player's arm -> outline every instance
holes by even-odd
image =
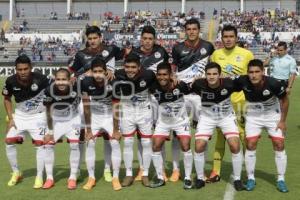
[[[13,116],[13,106],[11,98],[11,96],[4,96],[4,105],[7,115],[9,121],[8,122],[7,130],[8,130],[12,127],[15,127],[16,129],[15,121],[14,123]]]
[[[91,120],[90,99],[87,93],[83,93],[82,99],[83,103],[84,112],[85,124],[86,128],[85,139],[88,140],[92,139],[93,137],[93,135],[91,129]]]
[[[296,75],[297,65],[295,60],[293,60],[293,61],[290,65],[290,76],[288,81],[288,85],[286,91],[289,96],[290,93],[292,88],[297,74]]]
[[[289,101],[287,93],[286,95],[285,95],[280,99],[281,115],[279,123],[277,125],[277,129],[281,129],[284,134],[286,133],[286,128],[287,130],[286,124],[286,120],[288,112],[289,105]]]

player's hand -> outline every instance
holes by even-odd
[[[46,144],[50,143],[54,143],[54,139],[53,135],[47,134],[44,136],[44,143]]]
[[[118,140],[118,142],[121,138],[121,134],[120,131],[116,130],[118,131],[113,131],[112,138]]]
[[[290,95],[291,91],[291,88],[287,87],[286,90],[287,95]]]
[[[112,80],[115,78],[113,71],[108,69],[107,72],[106,76],[107,80],[111,81]]]
[[[171,81],[173,82],[174,86],[178,85],[180,82],[179,78],[178,80],[177,77],[174,75],[171,76]]]
[[[88,129],[85,133],[85,141],[90,141],[88,140],[94,139],[94,137],[91,131],[89,130]]]
[[[13,119],[9,119],[7,126],[7,130],[10,130],[13,126],[16,130],[17,128]]]
[[[93,71],[89,70],[85,72],[84,75],[90,77],[88,76],[92,76],[92,72]]]
[[[286,125],[286,122],[282,121],[279,121],[278,125],[277,123],[276,132],[279,128],[285,136],[286,133],[287,127]]]

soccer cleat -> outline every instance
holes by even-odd
[[[184,182],[183,188],[187,190],[188,189],[192,189],[192,181],[188,179],[185,179]]]
[[[77,188],[77,184],[76,180],[72,179],[68,179],[68,185],[67,186],[69,190],[73,190]]]
[[[233,183],[234,187],[236,191],[241,191],[245,189],[245,187],[241,180],[235,180]]]
[[[21,181],[23,177],[22,178],[22,173],[20,172],[13,172],[11,178],[8,183],[8,186],[14,186]]]
[[[213,171],[211,172],[213,173],[211,173],[209,178],[206,179],[206,183],[212,183],[219,182],[221,178],[220,177],[218,174]]]
[[[194,187],[197,189],[199,189],[203,187],[205,187],[205,181],[201,179],[196,179]]]
[[[171,177],[168,179],[172,182],[177,182],[180,178],[180,171],[178,169],[174,169],[176,170],[173,170]]]
[[[133,184],[134,180],[135,179],[131,176],[126,176],[123,180],[122,185],[121,183],[122,187],[127,187]]]
[[[157,177],[157,179],[153,181],[150,185],[150,188],[155,188],[160,187],[165,185],[165,181],[161,179],[158,179]]]
[[[83,189],[87,190],[91,190],[96,184],[96,180],[93,178],[89,177],[87,182],[83,187]]]
[[[105,169],[104,172],[104,178],[106,182],[112,182],[112,178],[111,171],[109,169]]]
[[[285,193],[289,192],[288,191],[288,189],[286,185],[285,181],[281,180],[277,182],[277,188],[280,192]]]
[[[255,187],[256,183],[255,180],[251,179],[248,179],[246,183],[245,188],[247,191],[253,191]]]
[[[49,189],[53,187],[54,185],[54,180],[50,179],[47,179],[43,186],[43,189]]]
[[[142,176],[142,183],[145,187],[149,187],[150,185],[148,176]]]
[[[112,180],[112,184],[113,190],[118,191],[122,189],[122,187],[118,178],[113,178]]]
[[[143,170],[144,169],[140,168],[137,175],[134,180],[135,181],[142,181],[143,171]]]
[[[39,189],[43,187],[43,179],[39,177],[36,177],[35,180],[33,188],[35,189]]]

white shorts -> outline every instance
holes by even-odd
[[[85,122],[84,111],[84,107],[82,99],[81,98],[80,104],[79,102],[78,108],[81,120],[81,129],[85,129]]]
[[[189,94],[184,96],[185,103],[188,115],[191,116],[192,116],[193,121],[198,121],[199,115],[200,115],[201,107],[201,97],[199,95],[195,94]]]
[[[154,132],[153,137],[163,137],[169,139],[170,133],[171,131],[175,131],[178,138],[185,137],[191,138],[190,129],[189,119],[187,116],[186,118],[182,118],[182,120],[178,120],[177,123],[171,123],[167,124],[163,121],[159,119],[158,119]]]
[[[53,121],[54,135],[54,141],[57,142],[61,137],[66,136],[68,140],[68,142],[73,143],[78,143],[79,141],[80,132],[81,126],[81,119],[79,114],[76,114],[74,117],[67,121],[61,121],[63,120],[55,121],[55,120]]]
[[[151,138],[152,136],[152,126],[153,128],[152,111],[151,106],[141,109],[136,108],[138,109],[126,110],[122,110],[122,112],[120,120],[120,128],[121,132],[124,137],[133,137],[136,131],[139,133],[142,138]]]
[[[221,129],[223,134],[224,135],[226,139],[233,137],[239,137],[239,133],[237,124],[236,117],[233,113],[225,117],[218,120],[207,116],[203,114],[199,116],[199,119],[195,136],[196,140],[197,139],[209,140],[213,134],[215,129],[217,127]]]
[[[91,117],[91,125],[92,133],[95,137],[99,137],[103,136],[104,139],[108,139],[107,140],[112,138],[113,130],[113,118],[112,114],[110,115],[105,115],[93,114],[92,112]]]
[[[152,113],[153,123],[155,124],[158,118],[158,112],[159,104],[155,97],[152,95],[151,94],[151,99]]]
[[[280,139],[284,139],[284,135],[281,130],[281,129],[276,130],[277,125],[280,120],[281,114],[279,113],[273,112],[271,113],[259,115],[246,115],[246,126],[245,124],[246,139],[257,139],[260,137],[262,129],[264,128],[268,131],[269,137],[273,140]]]
[[[46,115],[45,111],[41,113],[25,116],[20,116],[16,113],[13,118],[16,126],[16,128],[12,127],[8,132],[6,136],[6,142],[13,143],[22,143],[27,132],[30,135],[32,139],[34,144],[43,144],[44,138],[45,133],[47,128]]]

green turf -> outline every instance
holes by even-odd
[[[56,146],[56,152],[55,175],[56,184],[54,188],[50,190],[36,190],[32,189],[35,176],[35,151],[28,137],[26,142],[18,147],[18,152],[19,164],[24,173],[25,178],[21,183],[14,187],[8,188],[7,183],[10,177],[10,168],[5,155],[5,147],[4,142],[0,142],[0,156],[1,160],[0,169],[0,199],[20,199],[24,200],[29,199],[71,199],[75,200],[80,199],[113,199],[130,200],[149,199],[153,200],[166,199],[188,199],[192,200],[197,199],[205,199],[218,200],[223,198],[231,171],[230,155],[227,149],[222,172],[222,179],[220,183],[207,185],[204,189],[186,191],[182,189],[182,182],[174,183],[169,183],[164,187],[157,189],[144,188],[139,182],[135,183],[132,187],[124,189],[118,192],[113,191],[110,183],[103,182],[102,174],[103,168],[102,139],[99,139],[97,145],[97,159],[96,168],[97,186],[91,191],[86,191],[82,189],[83,183],[86,181],[87,173],[84,166],[83,174],[84,180],[79,183],[79,188],[74,191],[68,191],[66,187],[66,182],[69,174],[68,153],[68,145],[64,143]],[[298,80],[295,85],[290,101],[291,104],[288,119],[288,134],[286,142],[286,146],[288,157],[288,165],[286,179],[290,192],[286,194],[279,193],[275,188],[276,172],[273,153],[270,141],[264,134],[258,146],[257,157],[257,165],[256,170],[257,186],[253,192],[240,192],[235,195],[235,200],[258,199],[283,200],[281,199],[295,200],[300,199],[300,175],[299,171],[300,161],[299,153],[300,141],[300,122],[298,117],[300,116],[300,95],[298,91],[300,90],[300,81]],[[4,141],[5,133],[5,112],[3,106],[1,106],[0,123],[1,141]],[[210,142],[209,160],[206,167],[207,171],[211,168],[212,148],[214,143],[214,139]],[[168,160],[170,160],[170,147],[168,143],[167,147],[168,151]],[[168,161],[168,173],[171,173],[171,163]],[[124,167],[121,171],[121,178],[124,177]],[[1,89],[3,84],[3,78],[0,82]],[[137,169],[137,163],[135,160],[135,172]],[[150,176],[154,174],[153,168]],[[245,170],[243,174],[245,179]],[[0,100],[2,104],[2,96]]]

